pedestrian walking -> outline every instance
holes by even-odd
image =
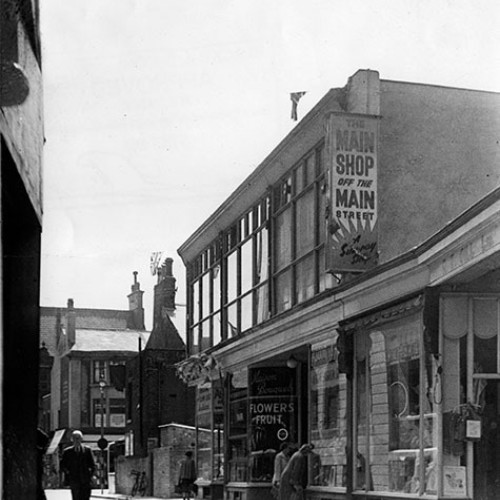
[[[185,454],[185,458],[181,461],[179,473],[179,478],[178,483],[180,491],[182,495],[183,500],[191,500],[191,495],[194,491],[196,486],[194,483],[197,477],[196,467],[192,451],[187,451]]]
[[[280,479],[279,500],[305,500],[304,491],[307,484],[307,455],[309,455],[314,447],[312,444],[303,444],[298,451],[295,452],[290,459],[283,472]]]
[[[61,468],[65,474],[66,478],[71,490],[73,500],[89,500],[91,492],[91,483],[92,477],[95,471],[95,463],[92,452],[90,448],[82,444],[83,438],[82,431],[76,430],[72,434],[73,446],[69,447],[64,450],[61,462]]]

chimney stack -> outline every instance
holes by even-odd
[[[145,330],[144,319],[143,296],[144,292],[140,290],[140,284],[137,280],[138,271],[133,271],[134,281],[131,287],[131,292],[128,296],[129,304],[129,310],[130,312],[127,327],[131,329],[141,330]]]
[[[175,310],[176,280],[173,275],[172,269],[173,265],[173,258],[167,258],[158,270],[158,282],[154,289],[154,307],[153,328],[160,326],[163,316],[167,315],[171,317],[175,315]]]
[[[69,298],[67,302],[67,331],[68,347],[71,348],[75,344],[76,340],[76,312],[74,308],[74,302],[72,298]]]

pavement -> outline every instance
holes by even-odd
[[[101,494],[101,490],[92,490],[91,499],[98,499],[121,500],[130,500],[134,498],[136,499],[149,500],[181,500],[182,497],[175,497],[167,499],[163,498],[153,497],[149,496],[141,497],[139,496],[133,497],[129,495],[122,494],[110,492],[109,490],[104,490]]]

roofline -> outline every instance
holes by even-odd
[[[266,178],[265,171],[268,167],[286,148],[293,140],[299,134],[322,112],[325,105],[334,95],[334,93],[341,91],[347,87],[336,87],[330,89],[304,117],[278,144],[264,159],[238,186],[208,218],[198,227],[178,249],[177,251],[186,266],[190,259],[185,259],[186,254],[190,253],[189,249],[210,227],[215,226],[219,233],[224,227],[218,227],[218,220],[249,187],[258,178]],[[388,83],[406,85],[457,91],[489,94],[499,96],[500,92],[462,88],[442,85],[386,79],[380,79],[380,83]],[[234,217],[235,219],[239,214],[235,212]],[[366,70],[358,70],[355,74],[360,71]],[[350,78],[347,85],[349,85]]]
[[[76,313],[81,312],[93,312],[106,313],[104,314],[111,313],[128,313],[131,311],[126,309],[121,310],[109,309],[85,308],[73,308],[72,310],[76,312]],[[45,311],[47,312],[52,311],[56,313],[59,311],[64,311],[64,312],[68,311],[67,305],[63,307],[51,306],[40,306],[40,311],[41,313]]]
[[[500,95],[500,92],[494,91],[477,89],[473,89],[462,87],[458,87],[436,84],[423,83],[415,82],[411,82],[403,80],[380,79],[380,83],[391,83],[408,85],[426,87],[438,88],[448,90],[454,90],[462,92],[467,91],[465,92],[483,93],[496,95]]]
[[[191,245],[210,227],[214,225],[214,220],[216,220],[234,203],[256,178],[267,178],[264,172],[268,167],[293,140],[297,136],[301,133],[303,129],[308,127],[311,122],[324,112],[323,108],[330,99],[333,98],[334,94],[342,90],[342,88],[332,88],[326,92],[324,96],[319,101],[278,144],[264,159],[225,200],[191,235],[177,250],[184,263],[187,264],[183,256]],[[273,185],[268,182],[268,186]]]

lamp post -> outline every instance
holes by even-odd
[[[101,427],[101,437],[99,441],[98,445],[101,450],[101,454],[100,458],[101,463],[100,472],[101,494],[103,493],[104,479],[104,459],[103,455],[105,450],[107,446],[107,442],[104,437],[104,390],[106,386],[105,380],[101,378],[99,381],[100,397]]]

